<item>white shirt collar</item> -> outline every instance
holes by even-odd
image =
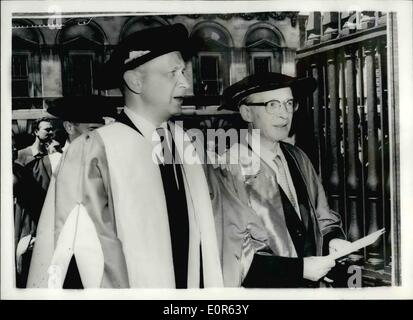
[[[65,152],[68,148],[70,144],[69,140],[67,139],[64,146],[62,147],[62,151]]]
[[[262,138],[258,135],[251,135],[251,133],[248,133],[248,137],[247,142],[253,151],[267,163],[271,167],[275,166],[274,165],[273,160],[274,159],[276,155],[281,155],[279,156],[283,157],[283,154],[281,149],[279,143],[273,146],[273,150],[270,149],[270,145],[266,143],[262,144],[261,143],[261,139],[257,139],[259,138],[257,137]],[[258,148],[259,145],[259,150]]]
[[[30,147],[33,157],[35,157],[39,154],[43,155],[41,154],[43,154],[39,149],[39,148],[35,146],[35,144],[31,145]]]
[[[157,127],[151,122],[145,118],[138,114],[132,111],[132,110],[125,106],[124,111],[125,113],[139,130],[147,141],[151,143],[155,147],[158,145],[161,139],[156,129],[161,128],[167,129],[167,122],[162,123],[161,125]],[[164,161],[162,153],[160,148],[155,148],[154,150],[159,160],[162,162]],[[169,135],[166,135],[166,140],[168,144],[169,148],[171,148],[171,142],[169,139]]]
[[[157,134],[156,132],[156,128],[157,128],[154,124],[140,115],[136,113],[127,107],[125,105],[124,111],[125,113],[139,130],[141,132],[145,139],[152,141],[152,137],[154,133]]]

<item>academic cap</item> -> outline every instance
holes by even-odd
[[[224,91],[221,105],[218,109],[224,109],[236,111],[238,110],[239,104],[242,100],[251,94],[255,93],[268,91],[287,87],[291,88],[293,95],[297,99],[308,96],[316,89],[316,82],[314,78],[302,78],[300,79],[279,73],[267,72],[269,73],[255,74],[251,75],[236,83],[228,87]]]
[[[98,72],[99,76],[97,77],[98,87],[102,89],[109,89],[118,88],[122,85],[124,71],[134,69],[143,64],[159,56],[175,51],[179,51],[185,60],[191,56],[200,44],[195,40],[189,40],[187,31],[184,25],[180,24],[170,25],[140,30],[126,37],[114,50],[109,60],[102,66]]]
[[[103,96],[92,95],[88,96],[81,96],[63,97],[52,101],[50,107],[46,110],[50,114],[64,120],[77,123],[104,123],[103,117],[109,117],[116,118],[117,114],[118,98]]]

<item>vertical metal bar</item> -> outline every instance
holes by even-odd
[[[358,123],[357,118],[357,108],[355,64],[355,47],[348,47],[346,50],[346,89],[348,110],[347,117],[347,159],[348,157],[347,186],[350,221],[348,231],[348,236],[351,241],[357,240],[362,237],[362,234],[360,226],[359,205],[359,192],[360,190],[358,156],[358,146],[356,132]]]
[[[342,204],[340,213],[343,219],[343,224],[346,231],[348,228],[348,216],[347,212],[346,189],[346,163],[347,159],[345,150],[346,146],[347,125],[345,120],[347,99],[346,101],[345,73],[345,68],[344,49],[342,48],[339,52],[339,86],[339,107],[340,105],[338,116],[339,114],[339,152],[339,159],[342,159],[342,163],[339,172],[341,185],[340,186],[340,190],[342,191],[340,195],[340,203]]]
[[[391,273],[391,250],[390,201],[390,179],[389,175],[390,171],[389,166],[389,139],[388,116],[388,111],[387,80],[387,65],[386,42],[386,37],[378,39],[379,43],[378,50],[379,73],[380,79],[379,95],[381,110],[380,124],[381,132],[380,139],[381,173],[382,181],[381,185],[382,201],[382,214],[383,224],[386,229],[386,239],[383,248],[383,257],[385,261],[387,272]]]
[[[365,52],[366,76],[367,102],[367,111],[368,145],[368,158],[367,191],[369,214],[369,234],[379,229],[380,223],[380,213],[380,193],[379,189],[380,183],[380,177],[378,171],[378,139],[377,116],[377,103],[375,57],[376,41],[367,41],[364,48]],[[370,246],[368,253],[369,253],[369,257],[368,261],[370,266],[375,269],[381,268],[383,260],[380,256],[379,251],[380,240],[378,242]]]
[[[329,51],[327,58],[327,65],[328,81],[330,101],[330,137],[329,141],[330,147],[330,176],[329,178],[331,208],[335,211],[340,213],[340,185],[339,162],[340,153],[339,146],[339,111],[338,88],[338,80],[337,65],[336,63],[337,59],[335,51]]]
[[[328,152],[329,148],[328,144],[330,131],[328,130],[329,126],[329,111],[328,104],[329,106],[328,88],[327,65],[324,56],[322,60],[323,62],[323,111],[322,116],[323,115],[322,123],[323,139],[323,144],[321,144],[322,148],[321,152],[322,156],[322,162],[321,164],[323,176],[324,186],[327,196],[329,196],[330,192],[328,184],[329,171],[328,166]]]
[[[315,166],[318,173],[320,177],[322,177],[321,170],[321,154],[320,145],[321,141],[320,126],[320,107],[321,109],[320,100],[320,87],[321,83],[319,77],[319,70],[317,62],[311,63],[311,76],[317,81],[317,86],[313,94],[312,103],[313,101],[313,115],[314,137],[315,141],[314,145],[315,149]]]
[[[398,70],[397,41],[397,17],[395,13],[389,12],[387,16],[388,38],[388,45],[387,50],[389,61],[388,65],[389,69],[388,85],[389,109],[389,116],[390,158],[390,193],[392,201],[391,203],[392,245],[392,285],[402,285],[401,277],[400,240],[400,169],[399,147],[398,143],[400,134],[398,125],[399,121],[399,107],[398,88],[396,84]]]
[[[361,163],[361,176],[362,180],[361,185],[361,193],[362,225],[362,235],[365,236],[367,232],[367,220],[366,197],[366,162],[367,162],[365,154],[366,154],[366,130],[365,109],[364,104],[365,106],[364,73],[364,69],[365,71],[362,49],[360,46],[357,53],[358,59],[358,71],[357,75],[358,89],[358,107],[360,119],[359,134],[360,151],[359,155],[359,159]],[[364,259],[368,258],[367,257],[366,248],[363,249]]]
[[[356,47],[352,46],[346,48],[345,54],[346,66],[346,93],[348,110],[347,115],[347,179],[346,183],[347,187],[347,193],[349,224],[347,236],[350,241],[354,241],[362,237],[362,230],[360,225],[362,218],[360,208],[360,168],[360,162],[358,156],[358,148],[357,129],[358,125],[357,104],[356,61]],[[362,255],[355,253],[349,256],[354,263],[359,262],[363,257]]]
[[[319,157],[316,146],[317,146],[318,142],[315,137],[316,127],[315,129],[314,122],[314,106],[313,95],[311,95],[306,98],[306,102],[307,110],[306,115],[307,115],[306,119],[313,119],[313,121],[312,122],[308,122],[308,129],[310,129],[313,134],[308,144],[311,149],[308,155],[311,157],[312,163],[317,172],[319,173]],[[312,68],[311,64],[309,60],[307,60],[306,69],[306,77],[312,77]],[[318,86],[317,85],[316,90],[318,90]]]

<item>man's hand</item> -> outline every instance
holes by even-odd
[[[23,256],[28,250],[33,248],[35,241],[35,237],[33,237],[29,234],[19,240],[16,251],[16,266],[17,272],[19,275],[22,271]]]
[[[335,261],[327,256],[312,256],[310,257],[305,257],[304,259],[303,274],[303,278],[309,280],[313,281],[317,281],[321,278],[325,276],[331,269],[331,268],[335,266]]]

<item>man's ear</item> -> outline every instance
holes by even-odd
[[[252,122],[252,116],[251,111],[249,106],[245,105],[241,105],[239,108],[240,114],[243,120],[247,122]]]
[[[140,72],[139,72],[135,70],[129,70],[124,73],[123,78],[127,88],[133,92],[137,94],[140,94],[142,90],[142,85],[141,76]]]
[[[73,134],[75,129],[73,123],[72,123],[68,121],[64,121],[63,124],[63,126],[68,135],[72,135]]]

